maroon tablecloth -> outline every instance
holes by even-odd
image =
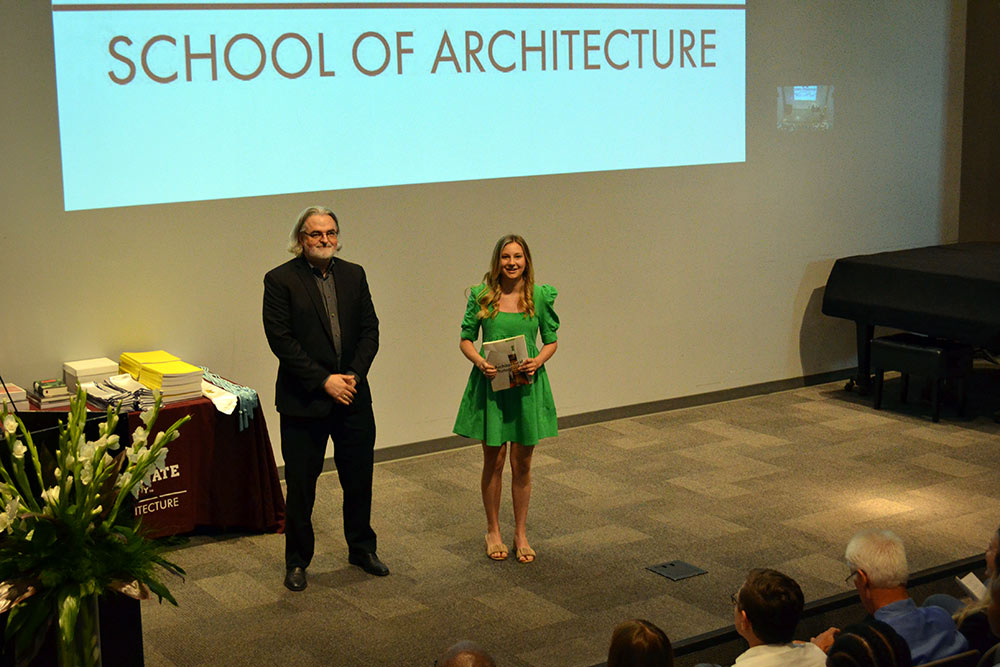
[[[162,430],[187,413],[193,418],[180,429],[181,437],[169,444],[165,470],[153,477],[152,488],[140,494],[135,503],[135,512],[154,537],[188,533],[199,527],[275,532],[283,525],[285,506],[266,424],[259,406],[245,431],[238,431],[238,414],[225,415],[217,411],[209,399],[201,398],[165,406],[161,409],[154,431]],[[130,433],[142,423],[137,412],[128,415]]]

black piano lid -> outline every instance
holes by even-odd
[[[822,310],[825,314],[854,320],[858,323],[887,326],[994,348],[1000,346],[1000,243],[961,243],[841,258],[835,262],[825,290]]]

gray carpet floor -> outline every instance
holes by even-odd
[[[340,513],[341,494],[335,472],[321,476],[315,513],[317,548],[306,591],[292,594],[283,587],[283,536],[197,537],[169,555],[189,572],[186,581],[168,581],[181,606],[143,604],[144,647],[147,665],[431,665],[442,650],[459,639],[474,639],[494,654],[500,665],[587,666],[604,661],[611,630],[622,619],[641,617],[657,623],[674,641],[733,623],[730,598],[752,566],[776,567],[797,579],[809,601],[848,590],[842,550],[859,528],[889,528],[904,538],[912,571],[981,553],[1000,520],[999,429],[985,406],[971,405],[971,416],[959,420],[946,408],[941,424],[931,424],[925,403],[899,404],[895,383],[888,383],[883,411],[873,411],[867,398],[844,392],[842,382],[574,428],[540,444],[534,455],[529,537],[539,556],[533,565],[490,561],[484,555],[484,521],[479,493],[481,450],[476,446],[376,464],[373,523],[379,535],[379,554],[392,570],[390,577],[373,578],[347,563]],[[676,582],[645,570],[646,566],[676,559],[697,565],[708,573]],[[508,539],[513,525],[507,485],[501,517]]]

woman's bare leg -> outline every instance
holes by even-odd
[[[512,443],[511,453],[512,489],[513,508],[515,521],[514,549],[530,546],[526,535],[526,522],[531,492],[531,458],[534,447]],[[534,557],[526,557],[521,562],[530,562]]]
[[[502,542],[499,524],[499,508],[502,491],[502,477],[506,456],[507,445],[503,444],[499,447],[493,447],[482,444],[484,455],[481,488],[483,502],[487,523],[487,539],[490,544],[497,544]],[[496,555],[497,560],[508,557],[506,551]]]

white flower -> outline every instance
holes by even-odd
[[[140,445],[146,441],[148,437],[148,433],[143,426],[138,426],[135,430],[133,434],[133,443]]]
[[[80,472],[79,478],[82,484],[88,485],[92,482],[93,478],[93,473],[91,461],[87,461],[83,466]]]
[[[25,454],[27,450],[26,446],[19,440],[16,440],[12,451],[13,456],[18,459],[23,459]]]
[[[165,460],[169,451],[165,448],[162,448],[158,454],[154,463],[155,468],[158,470],[163,470],[165,467]]]
[[[110,467],[113,463],[113,458],[105,451],[101,462],[105,468]]]
[[[58,486],[54,486],[50,488],[42,491],[41,494],[43,501],[50,505],[55,505],[58,501],[60,490]]]
[[[148,427],[154,416],[154,411],[151,409],[141,413],[140,417],[144,425]]]
[[[8,530],[12,532],[14,522],[17,516],[17,511],[19,507],[19,501],[15,498],[11,498],[10,502],[7,505],[6,509],[0,516],[0,531]]]
[[[15,417],[11,414],[7,414],[3,419],[3,428],[6,434],[14,434],[17,429],[17,422]]]
[[[107,441],[107,447],[112,450],[118,449],[119,445],[120,438],[117,434],[108,436]]]
[[[56,479],[56,480],[60,480],[62,476],[62,469],[58,467],[54,469],[54,475]]]
[[[100,442],[85,442],[80,445],[78,454],[80,459],[84,461],[88,461],[92,460]]]

